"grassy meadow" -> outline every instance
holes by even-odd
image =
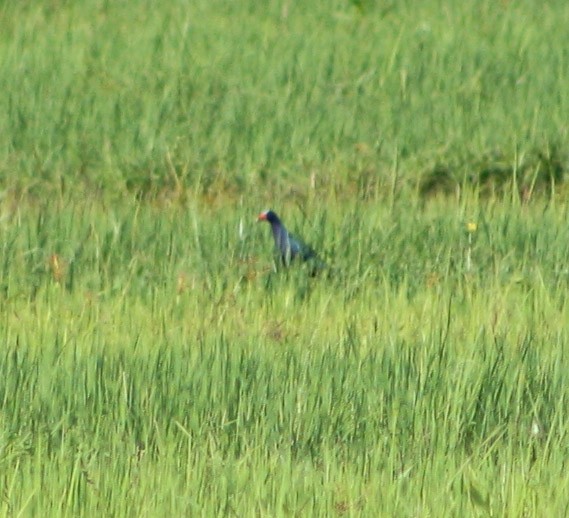
[[[396,2],[352,1],[180,1],[30,0],[0,4],[0,353],[0,516],[267,516],[535,517],[568,515],[569,495],[569,237],[567,193],[569,96],[569,4],[559,1]],[[274,269],[270,228],[255,222],[257,212],[270,206],[329,263],[328,273],[312,278],[301,264],[284,272]]]

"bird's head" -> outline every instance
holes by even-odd
[[[267,221],[270,223],[275,223],[279,221],[279,219],[275,212],[271,210],[265,210],[258,215],[258,221]]]

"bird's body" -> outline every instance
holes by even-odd
[[[317,259],[315,251],[296,237],[289,233],[277,214],[270,209],[261,213],[258,218],[259,221],[266,221],[270,223],[274,239],[276,252],[283,264],[287,266],[294,260],[299,259],[303,261],[307,261],[313,259]],[[318,261],[319,265],[324,263]]]

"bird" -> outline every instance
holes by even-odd
[[[289,266],[293,260],[312,261],[315,267],[322,268],[326,264],[319,260],[315,251],[298,238],[288,232],[285,226],[276,213],[272,210],[265,210],[259,214],[258,221],[266,221],[270,223],[275,244],[276,253],[284,266]]]

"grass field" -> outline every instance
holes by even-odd
[[[551,517],[569,515],[569,357],[567,138],[569,114],[569,5],[562,1],[396,2],[278,2],[30,1],[0,5],[0,300],[0,516],[355,516],[415,517],[464,516]],[[275,272],[269,228],[254,222],[257,212],[272,206],[330,264],[330,274],[312,278],[302,266]]]

